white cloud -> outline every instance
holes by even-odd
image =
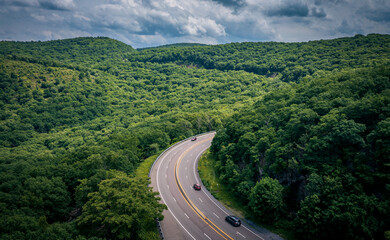
[[[125,42],[137,47],[182,42],[222,43],[234,41],[302,41],[326,38],[331,38],[360,33],[366,34],[371,32],[390,33],[390,19],[389,14],[390,4],[389,0],[280,0],[276,1],[262,0],[96,0],[92,1],[86,0],[0,0],[1,9],[0,22],[0,39],[28,40],[33,39],[46,40],[72,37],[78,34],[82,36],[108,36]]]
[[[79,13],[75,13],[74,16],[75,19],[79,19],[80,21],[89,22],[91,21],[91,19],[87,17],[82,15]]]
[[[46,20],[46,19],[45,15],[31,14],[32,17],[37,20],[41,22],[47,21]]]
[[[183,30],[185,34],[186,33],[190,35],[199,36],[206,35],[219,37],[217,36],[225,36],[226,34],[224,27],[222,25],[218,24],[213,20],[211,19],[199,18],[195,18],[191,16],[188,19],[187,23],[183,26]]]

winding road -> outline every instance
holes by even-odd
[[[198,136],[196,141],[186,140],[179,143],[166,150],[155,162],[150,172],[151,184],[154,190],[159,192],[162,202],[167,205],[168,210],[164,211],[164,220],[160,222],[165,239],[170,240],[181,240],[185,239],[194,240],[212,240],[223,239],[227,240],[246,239],[256,239],[260,240],[271,239],[283,239],[278,236],[264,229],[257,227],[250,227],[245,222],[239,227],[234,227],[225,221],[225,216],[233,214],[219,203],[205,188],[202,184],[197,171],[197,163],[202,153],[209,148],[215,133],[209,133]],[[197,191],[193,189],[194,183],[199,183],[202,187],[201,191]]]

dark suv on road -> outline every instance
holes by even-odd
[[[237,227],[241,225],[241,221],[235,216],[232,215],[228,216],[224,219],[232,225],[236,227]]]

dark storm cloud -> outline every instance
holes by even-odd
[[[341,33],[350,35],[358,33],[362,29],[358,29],[350,23],[345,19],[344,19],[341,24],[337,27],[337,31]]]
[[[52,0],[39,0],[39,3],[40,7],[50,10],[68,11],[72,9],[73,7],[73,2],[71,1]]]
[[[307,4],[302,2],[294,2],[286,1],[281,4],[281,6],[276,7],[265,12],[267,16],[288,17],[305,17],[309,15],[309,9]]]
[[[370,10],[369,11],[361,10],[360,12],[364,15],[369,19],[376,22],[390,22],[390,10],[386,9],[381,9],[379,10],[374,10],[376,11]]]
[[[328,5],[330,3],[334,3],[338,4],[336,3],[341,3],[345,1],[346,0],[316,0],[314,1],[315,5]]]
[[[62,11],[67,10],[65,11],[71,10],[74,6],[73,0],[0,0],[0,6],[6,6],[27,7],[39,7],[44,9],[53,10],[58,10]]]
[[[173,37],[183,35],[176,26],[172,24],[161,19],[161,21],[159,22],[146,20],[140,23],[142,31],[139,32],[145,35],[152,35],[156,33],[165,33],[163,34],[169,37]]]
[[[245,5],[245,0],[211,0],[213,1],[221,4],[227,7],[231,7],[235,9],[237,9]]]
[[[32,6],[36,6],[39,4],[35,1],[23,0],[0,0],[0,6],[4,6],[2,7],[9,6],[26,7]]]
[[[0,40],[49,40],[82,36],[105,36],[117,39],[136,47],[153,46],[178,42],[222,43],[236,41],[302,41],[333,38],[358,34],[379,33],[390,34],[390,0],[303,0],[198,0],[21,0],[0,0]]]
[[[28,1],[13,1],[11,4],[14,6],[26,7],[29,6],[34,6],[34,2]]]

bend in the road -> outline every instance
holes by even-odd
[[[187,149],[186,151],[182,153],[175,165],[175,178],[177,185],[177,186],[183,197],[183,198],[195,213],[212,229],[223,238],[233,240],[233,238],[231,237],[221,229],[213,222],[208,218],[206,216],[191,200],[186,193],[181,184],[180,181],[178,174],[178,170],[184,155],[186,154],[194,148],[199,145],[206,142],[211,140],[212,138],[213,137],[201,141]],[[203,150],[200,154],[204,152]]]
[[[168,210],[164,212],[165,219],[162,223],[166,239],[207,239],[223,239],[227,240],[240,239],[283,239],[278,236],[262,228],[245,226],[235,228],[224,221],[224,217],[232,213],[222,205],[202,186],[202,191],[195,191],[192,187],[194,182],[201,183],[197,169],[197,163],[202,153],[209,148],[213,137],[214,133],[208,133],[198,137],[197,142],[186,140],[181,142],[171,147],[158,157],[151,171],[152,186],[159,191],[161,199],[168,207]]]

